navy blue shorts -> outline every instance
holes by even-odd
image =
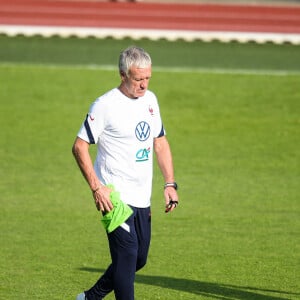
[[[105,297],[110,292],[113,290],[115,294],[116,300],[134,300],[134,286],[135,272],[142,268],[146,263],[150,244],[151,232],[151,214],[150,207],[146,208],[138,208],[132,207],[134,213],[126,222],[108,235],[108,239],[112,262],[106,271],[91,289],[85,292],[88,300],[98,300]]]

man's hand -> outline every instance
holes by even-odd
[[[95,201],[95,205],[96,205],[98,211],[104,212],[108,212],[112,210],[113,209],[113,205],[110,199],[110,194],[112,191],[113,190],[103,185],[100,186],[100,187],[96,189],[97,190],[93,192],[93,196]]]
[[[172,187],[166,187],[164,190],[164,194],[166,206],[165,211],[166,213],[169,212],[173,211],[177,206],[178,204],[178,195],[176,190]]]

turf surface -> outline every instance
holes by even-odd
[[[245,44],[233,43],[227,44],[218,42],[208,43],[199,41],[191,43],[182,42],[171,42],[164,40],[154,42],[146,39],[135,41],[128,39],[121,40],[107,39],[79,39],[75,38],[67,39],[57,37],[51,39],[39,37],[28,38],[20,36],[16,38],[12,38],[0,35],[0,61],[5,62],[38,63],[90,65],[103,65],[116,66],[120,51],[130,45],[135,44],[143,47],[150,52],[154,63],[154,68],[158,66],[163,67],[191,68],[193,69],[202,68],[215,69],[252,70],[256,71],[263,70],[292,71],[300,72],[300,46],[295,46],[288,44],[279,45],[269,44],[259,44],[253,43]]]
[[[152,215],[153,235],[148,264],[136,277],[136,300],[169,299],[250,299],[268,300],[300,298],[300,254],[299,151],[300,75],[217,74],[196,72],[176,72],[156,71],[149,86],[158,96],[164,121],[173,151],[176,175],[180,188],[181,203],[176,211],[168,216],[164,212],[162,194],[162,178],[155,166]],[[1,129],[0,138],[1,180],[0,184],[1,216],[0,299],[74,299],[76,294],[92,285],[109,262],[107,242],[89,191],[71,155],[71,145],[90,104],[98,95],[118,84],[119,78],[115,71],[77,67],[0,64]],[[114,299],[111,294],[107,299]]]

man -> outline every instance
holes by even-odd
[[[174,210],[178,204],[177,185],[175,181],[171,153],[162,122],[156,96],[147,89],[151,75],[151,59],[148,53],[137,47],[129,47],[120,54],[119,63],[119,70],[121,82],[118,88],[114,88],[100,97],[93,103],[73,145],[72,151],[80,169],[90,188],[97,208],[104,216],[114,209],[111,199],[112,185],[120,194],[120,199],[131,208],[133,213],[127,220],[113,231],[107,233],[111,255],[112,263],[92,288],[78,295],[76,300],[96,300],[103,299],[109,292],[114,291],[117,300],[134,300],[134,284],[135,272],[143,267],[146,263],[150,241],[151,226],[150,203],[152,184],[152,167],[153,152],[155,152],[158,164],[165,180],[164,189],[164,195],[166,203],[166,212]],[[89,151],[90,144],[97,144],[97,156],[93,167]]]

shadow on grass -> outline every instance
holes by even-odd
[[[230,299],[253,300],[282,300],[284,299],[289,300],[291,296],[299,296],[299,293],[294,293],[274,290],[257,288],[244,286],[239,286],[224,284],[212,283],[200,281],[178,278],[167,277],[163,276],[159,276],[141,275],[137,273],[136,276],[136,282],[139,283],[171,289],[209,297],[217,299]],[[103,269],[87,267],[82,267],[78,270],[89,272],[95,272],[100,274],[106,271]],[[278,296],[265,295],[265,293],[269,293],[278,294]]]

